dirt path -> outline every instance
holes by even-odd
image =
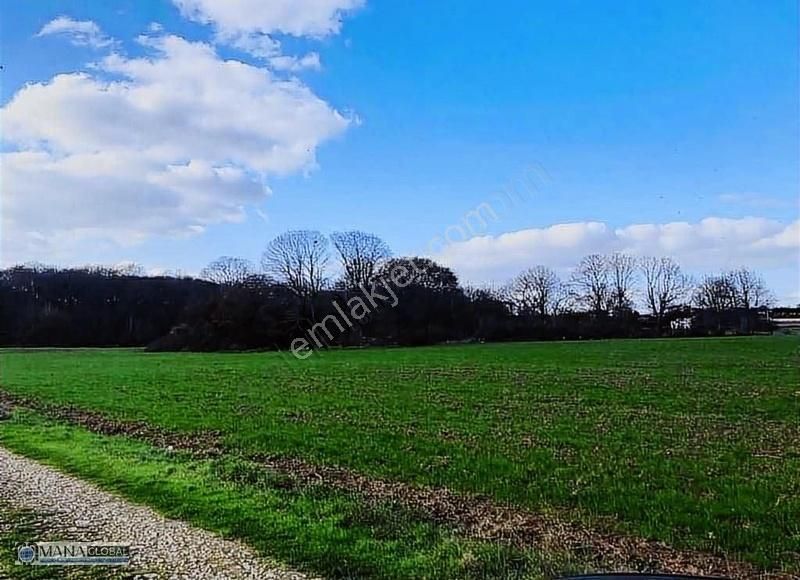
[[[287,570],[258,556],[253,549],[239,542],[230,541],[182,522],[166,518],[146,507],[129,503],[92,485],[0,448],[0,503],[12,509],[34,512],[43,516],[46,523],[59,531],[59,540],[125,542],[132,546],[131,565],[119,571],[126,577],[131,577],[135,571],[142,578],[199,579],[250,579],[305,580],[307,575]],[[56,577],[63,568],[52,568]]]
[[[485,541],[504,542],[520,548],[564,552],[577,556],[596,570],[654,572],[714,576],[741,579],[799,580],[797,576],[786,573],[765,573],[747,563],[704,552],[677,549],[661,542],[588,528],[559,517],[499,503],[489,498],[457,493],[445,488],[435,488],[373,478],[338,466],[316,465],[294,458],[259,456],[250,456],[245,459],[285,477],[299,487],[321,485],[357,494],[367,501],[376,503],[389,502],[404,506],[428,520],[451,526],[464,536]],[[28,408],[54,419],[81,426],[93,432],[108,435],[122,435],[141,440],[160,448],[182,449],[201,457],[215,457],[226,452],[217,433],[176,434],[142,422],[115,421],[98,413],[75,408],[53,407],[30,398],[13,395],[0,389],[0,404]]]

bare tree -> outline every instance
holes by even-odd
[[[736,290],[735,285],[730,272],[715,276],[706,276],[696,288],[694,296],[694,304],[700,308],[714,310],[719,312],[737,307]]]
[[[365,288],[372,281],[380,265],[392,255],[387,244],[376,235],[359,231],[348,231],[346,232],[336,232],[331,235],[331,240],[338,253],[344,273],[344,283],[347,288],[353,289],[363,285]]]
[[[265,272],[290,288],[294,293],[303,298],[311,298],[322,290],[326,282],[326,275],[325,271],[329,261],[328,239],[319,232],[307,230],[288,231],[273,239],[268,245],[262,256],[262,266]]]
[[[537,266],[521,272],[512,282],[509,289],[510,299],[516,310],[521,313],[534,313],[542,317],[557,313],[563,299],[562,284],[557,274],[551,269],[544,266]]]
[[[575,270],[570,281],[570,289],[575,300],[581,305],[593,312],[598,313],[607,312],[611,295],[611,285],[609,281],[609,271],[606,258],[598,254],[593,254],[584,257]]]
[[[501,307],[506,314],[511,311],[511,301],[508,294],[508,285],[497,286],[491,283],[478,286],[468,284],[463,286],[464,295],[473,302],[486,304],[490,303]]]
[[[233,286],[243,284],[254,272],[252,265],[248,260],[227,256],[223,256],[211,262],[211,263],[200,271],[201,278],[223,286]]]
[[[645,299],[652,315],[657,319],[657,327],[660,333],[663,318],[667,311],[678,304],[687,297],[691,286],[690,278],[682,273],[680,266],[669,257],[658,258],[654,257],[641,258],[640,268],[644,278],[645,288]]]
[[[133,262],[123,262],[115,265],[95,264],[90,264],[74,269],[83,271],[87,273],[109,278],[116,277],[142,277],[146,275],[144,268],[140,265]]]
[[[130,277],[142,277],[146,276],[146,272],[143,266],[134,262],[118,263],[114,268],[116,275]]]
[[[621,253],[615,253],[605,259],[610,285],[609,306],[612,311],[619,312],[632,309],[634,300],[634,287],[636,283],[636,261],[632,256]]]
[[[740,269],[733,271],[728,274],[734,289],[736,306],[747,309],[771,305],[774,299],[760,274],[743,266]]]
[[[726,272],[719,275],[706,277],[697,289],[695,296],[695,304],[700,307],[720,311],[735,308],[751,309],[772,304],[773,296],[766,286],[762,277],[758,273],[743,267],[737,270]]]

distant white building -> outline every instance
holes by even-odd
[[[670,328],[673,330],[688,330],[692,328],[692,320],[691,316],[674,319],[670,321]]]

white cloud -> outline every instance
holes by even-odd
[[[300,59],[281,56],[281,44],[273,36],[280,34],[302,37],[322,38],[340,32],[342,19],[346,14],[363,6],[365,0],[227,0],[223,2],[216,0],[172,0],[183,16],[191,20],[213,26],[216,32],[216,41],[268,60],[277,68],[284,70],[299,70],[303,68],[319,68],[318,56],[309,55]]]
[[[157,236],[183,236],[196,234],[211,224],[244,219],[244,206],[260,203],[268,192],[264,181],[271,175],[283,175],[315,168],[315,151],[321,143],[343,132],[350,122],[297,80],[279,80],[269,70],[233,60],[223,61],[208,44],[189,42],[175,35],[141,38],[151,52],[149,57],[129,58],[114,54],[103,59],[92,73],[60,74],[46,83],[33,83],[22,88],[2,110],[4,125],[2,237],[5,263],[27,260],[59,261],[76,257],[82,244],[95,248],[136,243]]]
[[[676,259],[689,271],[712,272],[742,265],[764,270],[797,271],[800,254],[800,220],[788,224],[761,218],[729,219],[710,217],[696,223],[678,222],[659,224],[636,224],[615,228],[601,222],[584,222],[559,224],[544,228],[534,228],[493,236],[481,236],[447,245],[435,258],[454,268],[465,280],[502,282],[530,266],[542,264],[567,272],[585,254],[621,251],[638,256],[649,255],[670,256]]]
[[[253,34],[240,34],[223,37],[217,34],[214,39],[219,43],[230,45],[250,55],[266,61],[276,70],[296,72],[304,69],[321,70],[321,64],[318,52],[312,52],[300,57],[282,54],[280,42],[267,35]]]
[[[294,72],[307,69],[316,70],[321,70],[321,62],[317,53],[313,52],[302,57],[298,57],[282,55],[270,58],[269,62],[274,69]]]
[[[260,59],[267,60],[281,56],[281,44],[269,35],[250,33],[244,33],[228,34],[224,35],[217,33],[214,39],[217,44],[226,44]]]
[[[38,32],[37,36],[60,35],[68,37],[71,43],[78,46],[88,46],[94,48],[106,48],[114,45],[115,41],[103,34],[99,26],[94,21],[78,21],[66,16],[60,16],[44,25],[42,29]]]
[[[185,17],[200,22],[214,25],[224,35],[235,35],[241,33],[257,33],[264,34],[281,33],[296,36],[322,37],[339,32],[342,18],[346,13],[354,10],[364,5],[364,0],[228,0],[222,2],[217,0],[172,0]]]

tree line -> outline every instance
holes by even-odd
[[[63,269],[33,265],[19,266],[0,271],[0,344],[73,346],[148,345],[152,350],[288,349],[296,339],[312,332],[318,346],[385,344],[429,344],[450,341],[482,341],[632,337],[748,333],[770,330],[765,311],[775,301],[759,273],[744,267],[694,280],[670,257],[635,258],[622,253],[586,255],[565,279],[548,266],[533,265],[500,287],[477,287],[461,284],[453,270],[426,257],[395,257],[380,236],[360,231],[337,232],[328,237],[314,230],[287,231],[268,242],[258,266],[238,257],[222,257],[207,265],[197,278],[177,276],[146,276],[139,267],[115,268],[94,267]],[[347,309],[360,302],[364,316],[347,316]]]

